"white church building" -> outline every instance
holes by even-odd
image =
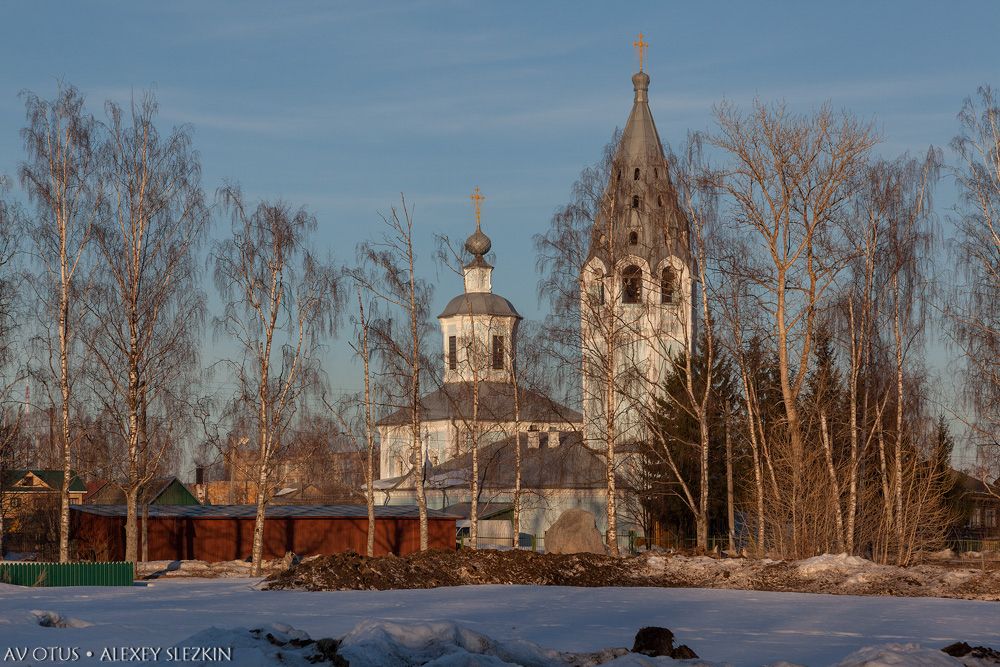
[[[634,98],[594,226],[588,257],[580,275],[583,414],[542,394],[516,385],[517,337],[521,317],[511,302],[492,291],[492,266],[484,259],[492,244],[481,228],[478,187],[472,198],[476,205],[476,230],[464,243],[471,260],[464,268],[464,291],[450,301],[438,318],[442,337],[443,384],[422,398],[422,465],[414,466],[410,456],[412,435],[408,408],[388,415],[379,421],[381,479],[376,482],[377,503],[413,504],[417,474],[423,475],[429,508],[440,509],[470,502],[471,447],[478,442],[481,493],[479,504],[502,509],[513,501],[515,442],[522,449],[522,532],[540,535],[568,508],[581,507],[594,513],[602,530],[606,527],[606,460],[603,453],[613,437],[623,473],[618,482],[619,531],[636,530],[636,498],[628,498],[627,450],[645,434],[633,402],[667,378],[671,356],[691,343],[695,331],[691,315],[692,277],[687,224],[669,175],[669,168],[648,103],[649,76],[641,70],[633,76]]]

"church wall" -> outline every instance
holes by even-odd
[[[468,436],[468,425],[460,420],[436,420],[423,422],[421,426],[423,446],[423,456],[435,464],[442,463],[468,451],[471,440]],[[380,474],[383,479],[399,476],[408,471],[411,441],[411,429],[408,425],[379,426],[380,442]],[[489,422],[483,421],[479,423],[479,437],[480,447],[511,437],[515,432],[516,425],[515,421],[501,422]],[[525,432],[532,428],[540,432],[556,431],[565,432],[581,429],[581,424],[565,422],[536,422],[522,421],[520,425],[521,431]]]
[[[545,489],[524,491],[522,497],[521,532],[542,537],[547,529],[568,509],[583,509],[594,514],[598,529],[603,533],[607,528],[607,495],[604,489]],[[429,509],[441,509],[452,504],[470,502],[471,496],[469,489],[459,488],[427,489],[426,494]],[[480,504],[513,503],[513,489],[485,489],[480,498]],[[622,535],[632,531],[639,535],[643,534],[642,529],[625,510],[621,510],[618,516],[618,532]],[[416,503],[415,493],[411,490],[390,491],[390,505],[408,505]],[[625,493],[618,493],[618,507],[622,508],[630,505]],[[490,537],[483,532],[484,539]]]

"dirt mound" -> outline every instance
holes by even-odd
[[[274,589],[334,590],[383,590],[413,588],[431,588],[475,584],[514,584],[594,587],[599,586],[634,586],[647,585],[642,567],[631,568],[628,564],[638,558],[620,559],[594,554],[545,555],[528,551],[466,550],[455,551],[428,551],[404,557],[384,556],[369,558],[353,553],[346,553],[306,559],[298,565],[270,576],[265,583],[265,588]]]
[[[906,568],[880,565],[855,557],[828,555],[790,562],[761,559],[697,557],[652,552],[621,558],[595,554],[541,554],[528,551],[468,550],[429,551],[404,557],[387,556],[368,558],[351,552],[310,558],[270,576],[261,584],[264,589],[335,590],[389,590],[485,584],[508,584],[592,587],[623,586],[688,587],[862,595],[930,597],[1000,600],[1000,572],[951,569],[929,564]]]

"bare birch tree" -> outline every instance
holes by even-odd
[[[382,318],[372,322],[373,349],[380,362],[379,375],[386,388],[387,408],[404,409],[409,413],[409,462],[414,481],[419,518],[420,550],[428,549],[428,530],[425,474],[427,463],[422,431],[423,413],[421,389],[430,371],[426,358],[425,339],[429,332],[428,313],[432,287],[417,275],[413,216],[403,197],[399,209],[392,207],[388,215],[382,215],[383,230],[380,238],[360,245],[358,252],[362,266],[357,275],[360,283],[382,305]],[[389,443],[382,441],[381,447],[388,447]]]
[[[376,523],[375,518],[375,507],[374,484],[376,478],[375,461],[377,447],[375,441],[375,422],[376,388],[373,384],[371,364],[372,354],[370,339],[372,327],[372,307],[365,305],[367,292],[357,280],[355,286],[357,305],[357,312],[354,322],[356,327],[355,338],[350,344],[353,351],[362,361],[364,386],[360,398],[361,413],[358,425],[363,432],[365,458],[364,463],[364,481],[368,523],[366,545],[366,556],[374,557]],[[342,418],[342,426],[345,433],[354,430]],[[351,399],[355,405],[359,402]]]
[[[909,508],[904,506],[904,451],[913,434],[908,432],[909,425],[904,419],[904,411],[909,403],[904,375],[911,348],[920,343],[924,329],[929,257],[932,236],[927,226],[931,211],[931,192],[940,168],[941,156],[931,148],[923,162],[903,158],[887,172],[888,177],[883,186],[890,196],[886,213],[886,251],[883,255],[886,266],[883,276],[888,279],[888,295],[891,311],[891,326],[895,365],[895,420],[893,432],[892,469],[889,480],[893,503],[893,516],[887,522],[895,530],[896,560],[905,565],[908,532],[907,517]]]
[[[583,171],[573,187],[573,200],[554,214],[549,231],[535,236],[536,264],[542,274],[538,288],[539,296],[549,301],[551,310],[546,322],[548,352],[565,374],[568,369],[577,369],[578,378],[559,378],[573,389],[579,386],[584,412],[592,422],[584,425],[586,445],[598,451],[605,460],[607,545],[612,555],[618,555],[616,501],[618,494],[616,453],[625,414],[637,414],[621,395],[634,367],[622,358],[630,328],[621,304],[626,281],[616,280],[613,271],[618,255],[618,231],[616,215],[624,205],[616,188],[609,187],[621,135],[617,130],[599,162]],[[586,267],[592,244],[607,254],[608,272],[589,272]],[[633,291],[642,291],[641,279],[627,288]]]
[[[196,254],[210,220],[200,183],[200,164],[191,144],[190,128],[176,128],[167,136],[161,136],[156,126],[157,103],[150,92],[124,110],[110,102],[106,105],[109,120],[101,167],[107,205],[94,228],[95,267],[94,282],[85,302],[88,331],[86,346],[93,370],[89,375],[93,392],[111,424],[112,436],[121,440],[123,457],[112,461],[117,469],[111,481],[120,487],[126,500],[125,557],[132,562],[138,559],[138,506],[140,489],[164,469],[164,460],[184,436],[190,386],[197,374],[200,326],[204,319],[205,297],[199,287]]]
[[[794,117],[781,106],[769,108],[758,102],[748,114],[726,104],[717,110],[718,131],[712,142],[730,159],[720,184],[730,205],[730,215],[761,253],[756,287],[768,295],[766,303],[775,335],[780,380],[789,444],[789,500],[792,554],[803,553],[808,525],[801,511],[806,450],[798,402],[811,354],[815,323],[820,303],[844,264],[844,253],[837,252],[834,223],[843,214],[875,139],[871,129],[846,115],[838,119],[827,107],[811,117]]]
[[[248,207],[241,189],[231,185],[220,190],[220,198],[232,221],[231,236],[214,244],[215,282],[226,303],[224,313],[216,319],[216,328],[233,339],[241,356],[226,362],[238,385],[233,401],[253,413],[256,462],[254,468],[257,496],[252,556],[254,577],[260,574],[263,559],[265,516],[270,497],[275,463],[288,442],[287,432],[307,392],[319,383],[318,351],[322,337],[333,333],[340,299],[338,275],[332,266],[317,259],[309,249],[317,220],[304,209],[295,209],[282,202],[261,202],[254,208]]]
[[[44,345],[48,352],[44,368],[40,369],[47,387],[49,378],[57,385],[62,481],[60,492],[59,557],[61,562],[69,561],[69,490],[72,475],[73,453],[82,435],[73,425],[75,355],[78,350],[76,322],[80,295],[85,292],[85,256],[102,202],[97,146],[99,142],[97,123],[85,112],[83,97],[74,87],[60,84],[54,99],[45,100],[31,93],[24,94],[28,125],[21,131],[28,159],[20,165],[20,181],[37,209],[30,231],[37,272],[33,277],[34,292],[42,306],[38,311],[43,319]]]
[[[6,472],[18,458],[16,450],[22,437],[22,426],[28,409],[27,398],[22,401],[16,399],[13,390],[24,378],[24,369],[14,366],[19,357],[16,337],[21,319],[20,310],[23,306],[18,297],[21,280],[16,262],[25,221],[19,207],[7,199],[8,186],[5,178],[0,174],[0,562],[4,556],[4,509],[6,505],[4,482]]]
[[[985,86],[980,88],[976,97],[966,99],[959,117],[962,129],[951,143],[960,158],[955,174],[962,198],[957,227],[955,258],[958,270],[955,293],[944,312],[951,323],[952,335],[964,355],[965,373],[965,395],[975,417],[968,420],[975,443],[995,474],[1000,473],[1000,329],[1000,104],[993,89]]]

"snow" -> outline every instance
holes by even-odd
[[[963,663],[939,650],[924,648],[917,644],[909,643],[907,644],[891,644],[863,648],[853,653],[842,661],[838,663],[836,667],[894,667],[898,666],[921,667],[954,667]]]
[[[1000,646],[1000,605],[994,602],[932,598],[865,597],[711,589],[534,587],[530,586],[470,586],[424,590],[315,592],[255,590],[258,578],[161,578],[146,586],[122,587],[26,588],[0,584],[0,660],[5,664],[28,664],[2,658],[9,647],[79,646],[81,665],[98,664],[82,654],[120,645],[162,647],[192,645],[192,640],[237,646],[233,664],[272,664],[277,649],[295,665],[306,659],[307,652],[278,647],[250,634],[257,627],[291,635],[302,631],[314,639],[349,637],[342,649],[382,651],[378,664],[385,664],[385,651],[424,651],[437,641],[438,665],[489,664],[486,660],[570,652],[578,654],[631,646],[635,633],[643,625],[670,627],[678,644],[686,644],[710,663],[755,666],[782,660],[798,665],[867,664],[960,664],[937,649],[960,639],[973,645]],[[607,663],[618,667],[675,663],[632,655]],[[39,626],[39,609],[74,622],[61,627]]]
[[[606,650],[590,655],[569,654],[546,648],[525,640],[497,641],[486,635],[471,630],[453,621],[438,621],[422,623],[402,623],[368,620],[360,623],[343,638],[339,653],[346,658],[352,667],[404,667],[415,664],[454,665],[523,665],[529,667],[541,667],[560,664],[588,665],[605,664],[617,656]]]
[[[832,571],[839,573],[861,574],[865,570],[873,570],[882,567],[874,563],[858,556],[852,556],[846,554],[824,554],[796,562],[796,567],[802,576],[814,576],[818,574]]]

